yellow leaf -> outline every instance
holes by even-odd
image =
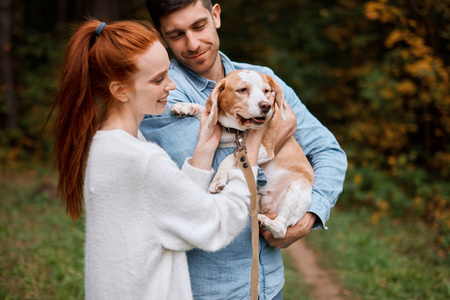
[[[412,81],[407,79],[403,80],[398,83],[397,82],[396,88],[397,92],[402,95],[413,95],[416,91],[416,87]]]

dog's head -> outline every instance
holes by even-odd
[[[210,125],[212,126],[219,122],[222,126],[237,129],[243,131],[250,129],[258,129],[262,127],[267,119],[271,118],[275,110],[275,103],[280,109],[281,114],[283,121],[285,118],[285,100],[280,86],[272,77],[254,71],[244,70],[238,70],[230,73],[216,85],[206,103],[206,108],[210,113]],[[270,95],[273,90],[276,94],[275,99],[271,99]]]

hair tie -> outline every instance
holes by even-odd
[[[98,37],[101,33],[103,29],[106,25],[106,23],[105,22],[101,22],[97,28],[95,34]]]

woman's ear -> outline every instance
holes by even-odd
[[[116,81],[112,81],[109,86],[111,94],[117,99],[120,101],[125,102],[126,102],[129,100],[126,92],[127,92],[123,85]]]

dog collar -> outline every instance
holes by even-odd
[[[246,154],[246,149],[244,144],[243,142],[244,136],[244,132],[234,128],[224,127],[224,128],[227,132],[235,135],[235,142],[237,147],[234,153],[235,157],[236,157],[237,152],[244,149]]]
[[[224,128],[228,133],[240,135],[243,134],[243,131],[238,130],[234,128],[224,127]]]

